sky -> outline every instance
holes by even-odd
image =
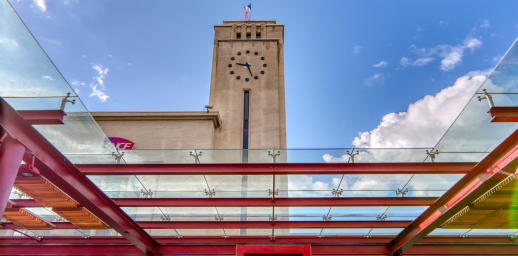
[[[406,147],[433,147],[457,116],[478,87],[518,36],[518,1],[252,1],[252,20],[274,19],[285,26],[284,49],[288,148]],[[208,104],[214,32],[213,25],[222,24],[222,20],[244,20],[243,1],[225,1],[41,0],[10,0],[11,4],[68,82],[78,94],[89,111],[200,111]]]

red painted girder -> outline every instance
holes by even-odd
[[[132,242],[138,248],[148,254],[154,254],[154,250],[156,243],[151,236],[142,229],[102,191],[85,176],[58,150],[49,142],[33,127],[25,120],[10,106],[0,97],[0,125],[14,138],[24,143],[25,147],[33,152],[36,157],[34,165],[44,177],[77,202],[86,208],[110,227]],[[33,161],[32,156],[26,154],[24,161],[28,163]]]
[[[437,163],[421,162],[419,163],[278,163],[274,164],[270,163],[258,164],[249,163],[247,164],[238,163],[232,164],[81,164],[75,166],[85,175],[271,175],[275,174],[280,175],[313,174],[465,174],[474,167],[477,163]]]
[[[254,229],[269,229],[274,228],[278,229],[301,228],[403,228],[412,222],[408,221],[276,221],[273,225],[271,221],[137,221],[137,224],[144,229],[220,229],[224,228],[233,229],[243,228]],[[56,227],[53,229],[77,229],[77,227],[70,223],[66,222],[52,222]],[[4,229],[22,229],[24,228],[12,223],[4,223]]]
[[[249,244],[256,243],[267,244],[271,243],[280,244],[388,244],[395,236],[373,236],[369,238],[362,236],[324,236],[321,238],[310,236],[277,236],[275,241],[271,241],[268,236],[231,236],[226,239],[220,236],[185,236],[180,239],[169,236],[156,236],[152,237],[160,244]],[[8,237],[0,237],[0,245],[11,245],[34,244],[46,245],[47,244],[57,245],[86,244],[131,244],[128,240],[123,237],[117,236],[92,236],[88,239],[78,236],[47,236],[40,242],[30,238],[18,236],[12,236]],[[511,240],[506,236],[470,236],[463,238],[456,236],[429,236],[420,240],[418,244],[439,244],[437,245],[456,244],[517,244],[517,240]]]
[[[518,161],[518,130],[514,132],[460,180],[415,220],[391,242],[396,255],[401,254],[442,224],[483,195],[492,188],[517,171]]]
[[[272,221],[142,221],[137,223],[144,229],[219,229],[223,228],[234,229],[244,228],[253,229],[269,229],[274,228],[278,229],[301,228],[403,228],[410,224],[410,221],[275,221],[272,225]]]
[[[45,245],[41,246],[35,245],[27,245],[25,246],[0,246],[0,255],[76,255],[79,253],[82,255],[142,255],[140,250],[134,246],[130,245]],[[408,255],[510,255],[515,255],[518,248],[518,244],[510,245],[483,245],[472,244],[470,245],[416,245],[409,250]],[[313,255],[386,255],[390,253],[390,246],[386,245],[364,244],[353,244],[351,245],[311,245],[311,250]],[[236,251],[236,245],[161,245],[157,247],[157,254],[190,255],[235,255]]]
[[[16,203],[16,206],[21,208],[34,207],[44,207],[40,203],[32,199],[11,199],[12,202]]]
[[[295,207],[310,207],[347,206],[429,206],[438,198],[432,197],[349,197],[331,197],[327,198],[277,198],[273,202],[271,198],[111,198],[120,207],[203,207]]]
[[[63,119],[66,114],[63,110],[17,110],[18,114],[28,122],[32,125],[45,125],[64,124]]]
[[[510,106],[507,106],[503,107],[493,107],[487,112],[491,114],[492,118],[490,122],[518,122],[518,107]]]

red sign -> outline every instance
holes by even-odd
[[[115,137],[109,137],[110,142],[113,143],[116,149],[125,150],[130,150],[133,148],[134,144],[134,143],[126,139]]]

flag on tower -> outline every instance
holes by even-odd
[[[251,2],[248,6],[244,6],[245,14],[245,19],[246,19],[250,20],[251,8]]]

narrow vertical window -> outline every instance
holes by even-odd
[[[248,145],[249,137],[248,139],[249,121],[249,91],[245,91],[244,94],[244,112],[243,131],[243,149],[248,149]]]
[[[237,33],[236,38],[237,39],[241,39],[241,33]]]
[[[243,144],[242,146],[243,150],[242,159],[242,163],[248,163],[248,157],[249,137],[249,91],[245,91],[244,94],[244,112],[243,119],[244,117],[243,124]]]

